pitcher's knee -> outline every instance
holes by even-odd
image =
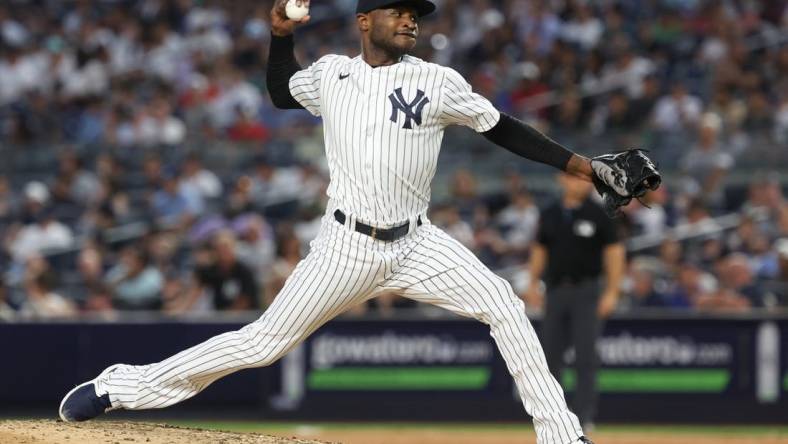
[[[244,337],[246,342],[242,347],[249,351],[248,365],[255,367],[261,367],[271,365],[281,358],[302,340],[302,336],[297,332],[293,332],[284,330],[274,329],[253,323],[246,326],[238,331]]]
[[[495,302],[497,307],[515,308],[525,310],[525,303],[515,294],[511,284],[504,279],[496,276],[496,280],[490,289],[490,296]]]
[[[497,276],[492,280],[492,284],[489,288],[487,298],[489,315],[498,318],[502,317],[506,318],[516,316],[525,312],[525,307],[524,303],[520,298],[516,296],[509,282]]]
[[[528,320],[525,314],[525,309],[524,305],[518,306],[517,301],[510,301],[509,305],[506,306],[501,309],[495,310],[488,314],[489,323],[494,326],[504,324],[508,324],[510,323],[519,325]],[[521,305],[522,301],[518,301]]]

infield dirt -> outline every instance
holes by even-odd
[[[274,444],[485,444],[535,444],[533,433],[520,430],[487,428],[483,430],[440,428],[433,429],[359,428],[329,428],[311,427],[273,432],[282,436],[274,436],[257,433],[237,433],[140,422],[100,421],[73,424],[52,420],[9,420],[0,422],[0,444],[129,444],[133,443],[170,444],[249,444],[253,443]],[[788,444],[788,437],[783,433],[760,433],[749,436],[741,434],[727,434],[722,430],[712,436],[696,432],[672,431],[668,428],[660,431],[607,431],[591,435],[598,444]],[[287,437],[300,434],[301,438]]]
[[[0,443],[7,444],[106,444],[126,444],[135,443],[158,444],[327,444],[326,442],[273,436],[251,433],[240,433],[212,431],[148,423],[115,422],[99,421],[80,423],[68,423],[52,420],[12,420],[8,421],[0,421]]]

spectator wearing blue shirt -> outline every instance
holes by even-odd
[[[171,172],[165,172],[162,179],[162,187],[152,195],[151,208],[158,223],[167,227],[183,227],[188,226],[201,211],[202,207],[202,201],[199,196],[189,192],[187,188],[180,187],[180,180],[178,176]]]
[[[106,283],[111,288],[113,305],[116,309],[131,310],[159,310],[162,305],[162,291],[164,283],[164,279],[160,271],[151,265],[146,253],[142,249],[131,246],[124,249],[121,254],[120,263],[111,269],[106,276]]]

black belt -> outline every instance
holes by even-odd
[[[409,233],[410,229],[410,224],[409,222],[399,226],[385,229],[374,227],[360,222],[356,222],[355,227],[355,231],[373,238],[373,239],[391,242],[400,239]],[[335,210],[334,215],[336,221],[343,225],[344,225],[347,219],[346,215],[340,210]],[[422,226],[422,221],[420,215],[417,220],[417,226]]]

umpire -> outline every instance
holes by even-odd
[[[615,224],[590,197],[593,184],[566,174],[559,174],[558,180],[563,192],[562,198],[543,212],[537,239],[533,246],[530,264],[531,285],[526,296],[532,305],[545,305],[542,332],[542,342],[550,370],[560,382],[564,364],[564,353],[570,344],[575,348],[576,384],[573,408],[585,429],[593,427],[597,397],[596,376],[598,361],[595,344],[605,319],[615,309],[625,265],[625,248],[618,238]],[[540,280],[542,276],[546,284],[546,298],[540,292]],[[604,270],[604,280],[600,279]]]

